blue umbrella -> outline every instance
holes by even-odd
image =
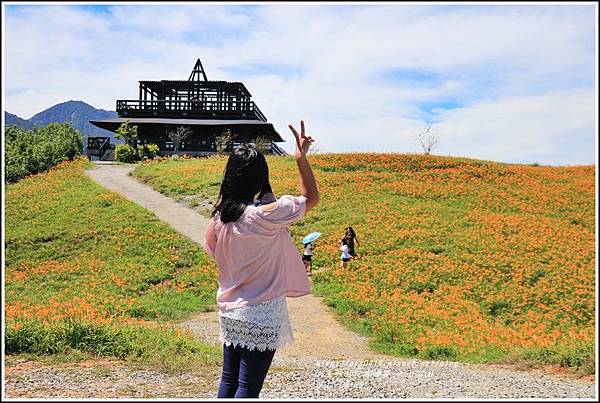
[[[305,244],[312,242],[315,240],[320,237],[321,233],[319,232],[312,232],[303,238],[302,243]]]

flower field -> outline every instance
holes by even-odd
[[[218,349],[195,342],[190,336],[173,328],[171,321],[184,318],[191,312],[212,309],[216,287],[216,269],[198,245],[177,233],[146,210],[96,184],[83,174],[84,168],[93,166],[85,157],[64,162],[45,173],[32,176],[7,186],[5,198],[5,313],[7,353],[62,353],[74,350],[86,353],[121,357],[134,356],[166,362],[173,358],[187,356],[214,363],[220,358]]]
[[[486,362],[517,358],[528,359],[540,364],[552,363],[586,372],[593,372],[595,324],[595,166],[551,167],[506,164],[460,158],[398,154],[356,153],[352,154],[322,154],[309,156],[321,193],[321,203],[290,230],[300,249],[300,239],[310,231],[322,232],[312,265],[318,268],[313,276],[314,291],[338,312],[351,327],[374,337],[374,346],[387,353],[425,358]],[[211,157],[202,159],[161,160],[140,164],[133,173],[140,179],[169,196],[200,194],[215,201],[227,157]],[[298,194],[299,176],[294,158],[267,156],[275,195]],[[336,244],[348,224],[354,228],[360,242],[356,249],[360,256],[345,269],[339,268],[339,253]]]

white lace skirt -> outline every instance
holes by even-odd
[[[291,324],[289,319],[285,294],[277,298],[261,303],[219,312],[220,326],[220,336],[221,342],[228,346],[239,346],[254,350],[265,351],[266,349],[275,350],[293,342],[293,336]]]

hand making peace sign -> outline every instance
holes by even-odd
[[[288,126],[293,133],[295,137],[296,141],[296,145],[297,145],[295,153],[296,157],[305,156],[309,150],[310,144],[314,142],[314,139],[310,136],[305,136],[305,127],[304,122],[302,119],[300,123],[301,127],[301,131],[300,136],[291,124]]]

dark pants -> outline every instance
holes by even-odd
[[[276,351],[267,349],[262,352],[257,349],[251,350],[238,346],[235,347],[223,345],[223,364],[222,375],[218,394],[218,398],[258,398],[265,378]]]

